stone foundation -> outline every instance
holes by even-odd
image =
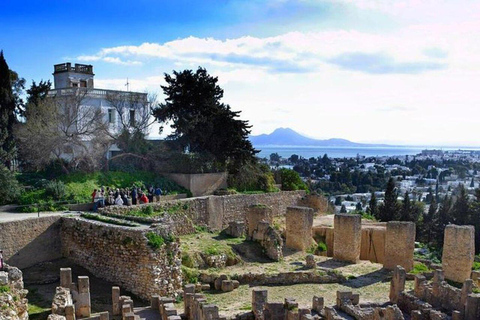
[[[247,226],[247,230],[246,235],[249,240],[253,239],[253,234],[259,223],[263,221],[273,225],[273,219],[272,210],[270,207],[263,205],[253,205],[248,208],[246,215]]]
[[[334,251],[333,258],[339,260],[353,263],[357,263],[360,258],[361,234],[361,216],[354,214],[336,214],[334,218]]]

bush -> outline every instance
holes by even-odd
[[[164,245],[165,241],[165,239],[161,236],[153,232],[149,232],[145,234],[148,240],[148,245],[155,250],[160,248]]]
[[[45,194],[46,196],[58,201],[59,200],[64,199],[66,194],[66,189],[65,184],[61,181],[49,181],[45,186]]]
[[[199,272],[198,270],[184,266],[181,267],[181,268],[183,279],[184,282],[192,284],[196,284],[198,282]]]
[[[0,204],[12,203],[20,196],[22,189],[21,185],[19,183],[12,172],[2,164],[0,164]]]
[[[243,192],[254,191],[258,191],[271,192],[275,191],[273,174],[268,166],[268,165],[250,162],[240,168],[238,172],[233,175],[229,175],[228,179],[228,183],[229,187],[234,188],[238,191]]]
[[[424,263],[415,263],[412,270],[408,273],[415,274],[419,274],[427,272],[431,272],[432,270],[427,267]]]
[[[306,184],[302,181],[299,175],[296,171],[289,169],[284,168],[280,169],[280,177],[282,186],[282,190],[290,191],[299,190],[308,190],[308,188]]]

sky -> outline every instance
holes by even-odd
[[[164,97],[160,86],[164,83],[164,74],[172,71],[205,67],[210,74],[217,77],[224,92],[223,102],[240,111],[242,119],[249,120],[254,135],[271,132],[278,127],[288,127],[314,139],[342,138],[357,142],[364,142],[432,146],[480,146],[480,2],[468,0],[296,0],[146,1],[103,0],[99,1],[40,1],[0,0],[0,46],[10,67],[29,82],[52,79],[53,65],[65,62],[93,64],[95,74],[95,86],[99,88],[126,90],[127,77],[131,90],[156,93],[161,103]]]

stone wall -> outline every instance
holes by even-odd
[[[60,258],[61,254],[60,233],[61,217],[57,216],[50,216],[48,217],[32,218],[0,223],[0,249],[3,249],[4,260],[8,263],[22,269],[32,266],[38,263]]]
[[[62,249],[63,255],[71,259],[77,264],[85,268],[97,276],[120,286],[144,299],[149,299],[153,294],[170,295],[180,288],[182,283],[180,267],[181,261],[179,245],[177,242],[167,243],[157,250],[153,250],[147,243],[146,232],[155,231],[154,229],[144,230],[110,225],[84,220],[80,218],[64,218],[61,231]],[[158,229],[156,232],[161,233]]]
[[[111,206],[99,209],[100,213],[110,214],[127,215],[129,211],[140,210],[142,207],[150,205],[155,209],[180,204],[188,207],[185,213],[195,224],[208,226],[212,230],[221,230],[227,227],[230,222],[246,220],[246,212],[251,205],[262,204],[271,208],[273,217],[285,215],[287,206],[295,206],[300,199],[305,195],[305,191],[284,191],[280,192],[247,195],[243,194],[220,196],[216,196],[200,197],[176,200],[133,206]]]
[[[28,301],[26,298],[28,291],[24,290],[23,275],[21,271],[18,268],[5,264],[3,271],[0,271],[0,286],[2,287],[6,286],[10,289],[7,291],[0,291],[0,319],[23,320],[28,320]]]
[[[178,184],[184,187],[192,192],[193,196],[198,196],[211,195],[215,190],[223,188],[227,188],[227,182],[228,174],[225,172],[218,173],[192,174],[171,173],[167,173],[163,175],[174,181]]]

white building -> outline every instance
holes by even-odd
[[[79,112],[87,113],[93,110],[100,110],[103,116],[104,121],[108,124],[108,130],[112,136],[119,133],[124,129],[144,125],[142,122],[148,122],[150,117],[151,110],[148,100],[147,93],[102,89],[94,87],[94,79],[93,66],[80,64],[63,63],[54,65],[54,89],[49,92],[50,96],[60,97],[64,98],[80,96],[79,105]],[[120,151],[117,146],[112,145],[108,151],[107,158]],[[83,140],[88,141],[89,137],[85,136]]]

